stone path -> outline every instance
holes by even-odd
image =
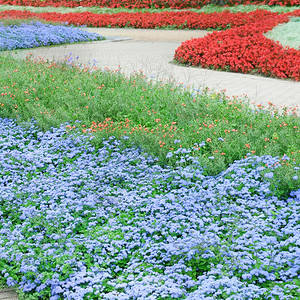
[[[18,295],[17,294],[14,290],[15,289],[11,289],[8,288],[0,290],[0,300],[16,300],[18,299]]]
[[[192,38],[197,38],[205,36],[208,32],[199,30],[163,30],[129,29],[95,28],[87,28],[88,31],[96,32],[109,38],[109,40],[82,44],[67,45],[56,47],[46,47],[20,51],[19,55],[24,57],[26,53],[31,52],[35,56],[41,56],[50,60],[58,60],[63,58],[71,52],[73,57],[79,56],[78,62],[83,63],[92,63],[95,59],[99,68],[107,67],[113,70],[118,69],[127,74],[142,70],[145,75],[153,76],[160,79],[165,80],[171,79],[186,85],[191,85],[196,88],[207,87],[216,91],[225,90],[228,96],[238,96],[247,95],[250,100],[266,105],[270,102],[279,106],[293,106],[300,105],[300,83],[288,80],[273,79],[260,76],[209,70],[205,69],[175,65],[172,62],[175,49],[184,41]]]

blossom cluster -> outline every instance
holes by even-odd
[[[154,28],[160,28],[170,26],[183,29],[225,29],[249,24],[259,20],[262,21],[275,17],[279,14],[265,10],[259,10],[247,13],[243,12],[238,13],[234,13],[227,11],[211,13],[198,13],[190,11],[178,11],[154,13],[144,12],[129,13],[125,12],[113,14],[97,14],[89,12],[65,13],[50,12],[38,13],[27,11],[8,10],[0,12],[0,18],[11,18],[20,19],[33,18],[42,19],[47,21],[68,23],[74,25],[85,25],[91,27],[129,27],[149,29]]]
[[[270,156],[252,156],[234,163],[226,170],[216,176],[204,176],[202,168],[189,154],[189,149],[180,149],[181,156],[192,162],[189,166],[179,166],[175,168],[158,166],[155,159],[140,149],[124,147],[122,142],[111,138],[103,141],[102,147],[96,149],[88,142],[91,137],[66,132],[67,124],[42,133],[33,122],[20,125],[9,119],[0,119],[0,280],[11,286],[18,286],[25,292],[46,299],[163,299],[294,299],[299,293],[300,250],[299,246],[300,190],[294,192],[286,199],[279,199],[272,194],[262,172],[270,173],[278,159]]]
[[[51,6],[58,7],[62,6],[67,7],[74,7],[83,6],[90,7],[92,6],[118,8],[116,7],[135,8],[168,8],[177,9],[196,8],[200,8],[206,5],[215,3],[215,1],[209,0],[202,0],[198,1],[192,0],[44,0],[40,1],[30,0],[0,0],[0,4],[14,5],[31,6],[39,7],[42,6]],[[292,6],[296,6],[300,4],[300,0],[232,0],[225,0],[224,4],[232,6],[241,4],[242,5],[254,4],[261,5],[271,5]]]
[[[176,49],[174,58],[179,62],[195,66],[200,66],[206,68],[211,68],[244,73],[250,73],[252,72],[278,78],[289,78],[298,81],[300,80],[300,51],[289,47],[284,47],[277,42],[271,40],[263,35],[280,23],[288,22],[290,16],[300,16],[300,9],[291,13],[276,15],[271,17],[250,22],[238,28],[233,28],[229,29],[224,32],[214,32],[201,39],[195,39],[183,42],[180,47]]]
[[[104,38],[95,33],[90,33],[75,27],[60,26],[56,26],[48,24],[44,24],[40,22],[32,22],[30,23],[25,23],[18,26],[14,25],[10,26],[4,26],[0,24],[0,51],[17,49],[32,48],[42,46],[88,41],[100,40]]]

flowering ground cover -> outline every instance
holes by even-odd
[[[0,5],[0,11],[9,10],[25,10],[34,12],[38,13],[43,12],[58,12],[62,13],[77,12],[90,12],[98,14],[103,14],[107,13],[112,14],[123,12],[149,12],[154,13],[166,11],[182,11],[169,8],[127,8],[123,7],[113,8],[109,7],[89,6],[68,7],[62,6],[58,7],[50,6],[44,6],[40,7],[34,6],[3,5]],[[247,12],[254,11],[258,9],[281,13],[295,10],[299,6],[285,6],[251,5],[245,5],[225,6],[211,5],[207,5],[197,9],[189,9],[189,11],[200,13],[210,13],[226,11],[235,12]]]
[[[45,0],[41,1],[29,0],[0,0],[0,4],[31,6],[39,7],[42,6],[53,6],[58,7],[62,6],[67,7],[90,6],[109,7],[116,8],[120,7],[131,8],[171,8],[176,9],[199,8],[203,7],[204,5],[215,4],[217,1],[207,0],[196,1],[190,0],[71,0]],[[239,4],[246,5],[252,4],[260,5],[264,4],[269,5],[294,6],[300,5],[300,0],[263,0],[265,1],[257,0],[259,1],[251,0],[224,0],[224,4],[232,6],[241,5]]]
[[[164,27],[184,29],[217,29],[219,30],[237,27],[257,21],[274,18],[278,20],[278,13],[263,10],[259,10],[246,13],[246,12],[233,13],[229,11],[225,11],[213,13],[198,13],[190,11],[177,11],[152,13],[146,12],[140,12],[130,13],[124,12],[113,14],[97,14],[89,12],[64,13],[50,12],[37,13],[29,11],[8,10],[0,12],[0,18],[11,18],[20,19],[35,18],[47,21],[68,23],[74,25],[85,25],[91,27],[127,27],[151,29],[156,28],[164,28]],[[281,18],[287,21],[287,17],[282,14]],[[291,14],[297,15],[297,12],[291,12]]]
[[[29,57],[20,61],[2,53],[0,59],[0,284],[21,288],[21,296],[32,299],[286,299],[297,299],[300,292],[299,229],[300,195],[300,121],[296,111],[286,108],[282,115],[270,102],[268,110],[260,105],[254,108],[238,99],[229,99],[224,95],[197,90],[191,91],[183,87],[151,82],[142,74],[128,78],[118,72],[73,65],[72,55],[59,62],[34,61]]]
[[[292,192],[286,200],[279,200],[271,191],[266,178],[271,177],[275,168],[281,168],[278,158],[253,156],[237,161],[217,176],[204,176],[202,167],[189,155],[189,150],[180,149],[192,163],[188,166],[180,165],[176,168],[157,166],[157,160],[138,148],[129,148],[113,138],[104,141],[101,147],[96,148],[91,145],[88,137],[76,134],[66,134],[66,125],[42,133],[33,122],[20,126],[9,119],[0,119],[0,146],[1,150],[0,187],[0,251],[1,281],[10,286],[16,285],[33,298],[54,299],[253,299],[296,299],[299,294],[299,228],[300,190]]]
[[[300,16],[300,10],[295,11],[287,14],[274,15],[270,18],[250,22],[237,28],[232,28],[223,32],[214,32],[203,38],[199,39],[195,39],[183,42],[180,47],[176,49],[174,59],[179,62],[191,65],[243,73],[256,73],[279,78],[287,78],[300,81],[300,51],[288,47],[284,47],[277,42],[270,40],[264,35],[278,24],[288,22],[290,16]]]
[[[29,23],[24,23],[17,26],[13,25],[9,26],[5,26],[0,22],[0,51],[17,49],[32,48],[42,46],[54,45],[70,43],[92,41],[98,40],[102,40],[103,37],[95,33],[90,33],[79,28],[55,25],[48,24],[44,24],[40,22],[33,22]]]
[[[283,171],[274,176],[274,184],[279,196],[300,187],[300,181],[290,180],[297,174],[293,167],[300,162],[300,143],[299,134],[300,122],[296,115],[297,111],[286,109],[283,117],[271,104],[268,110],[259,105],[255,109],[237,99],[229,99],[223,94],[211,94],[205,91],[190,91],[183,87],[149,82],[143,74],[129,78],[121,74],[84,67],[72,67],[72,62],[77,60],[71,56],[60,62],[52,62],[34,61],[29,58],[25,61],[20,61],[8,56],[1,56],[0,61],[1,72],[0,77],[0,116],[20,119],[26,121],[35,118],[42,129],[47,130],[52,126],[56,127],[65,122],[81,121],[80,125],[73,124],[84,133],[91,132],[96,135],[95,141],[113,135],[119,138],[125,134],[153,156],[158,157],[161,165],[169,164],[176,166],[175,157],[166,157],[169,152],[178,151],[182,148],[193,148],[192,155],[198,158],[205,167],[205,174],[218,174],[234,161],[243,157],[250,153],[260,155],[282,156],[286,154],[292,158],[290,162],[282,160],[284,168],[278,169]]]

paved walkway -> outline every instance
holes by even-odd
[[[129,74],[135,71],[142,70],[145,75],[154,76],[163,80],[173,79],[177,82],[192,86],[196,88],[207,87],[214,91],[226,90],[227,96],[238,96],[247,95],[250,100],[267,105],[269,101],[279,106],[291,106],[300,105],[300,83],[287,80],[274,79],[258,76],[235,73],[216,71],[191,67],[179,66],[172,63],[175,49],[184,41],[189,39],[202,37],[206,35],[207,31],[181,30],[157,30],[135,29],[89,28],[88,28],[88,31],[96,32],[104,36],[109,37],[109,40],[82,44],[68,45],[56,47],[51,47],[39,48],[28,50],[22,50],[20,55],[30,52],[35,56],[40,56],[52,60],[56,60],[61,59],[71,52],[73,57],[79,56],[78,62],[85,63],[91,62],[95,59],[98,67],[107,67],[114,70],[120,68],[121,72]]]
[[[18,300],[18,296],[16,292],[12,289],[7,288],[5,289],[0,290],[0,300]]]

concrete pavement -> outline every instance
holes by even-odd
[[[0,300],[18,300],[18,296],[16,292],[15,293],[14,289],[6,288],[1,290],[0,291]]]
[[[205,36],[208,32],[199,30],[158,30],[136,29],[94,28],[87,28],[88,31],[96,32],[109,38],[108,40],[81,44],[65,45],[57,47],[43,47],[34,49],[18,51],[18,55],[24,57],[26,53],[30,52],[35,56],[41,56],[50,60],[58,60],[63,58],[71,52],[73,57],[79,56],[78,63],[92,63],[95,59],[98,67],[102,68],[107,67],[112,70],[119,69],[126,74],[142,70],[145,75],[152,76],[162,80],[172,80],[198,88],[208,87],[212,90],[218,91],[225,90],[228,96],[246,96],[252,101],[266,105],[270,102],[279,106],[293,106],[300,105],[300,83],[289,80],[276,79],[244,74],[210,70],[192,67],[180,66],[172,63],[175,50],[183,41],[193,38],[197,38]]]

